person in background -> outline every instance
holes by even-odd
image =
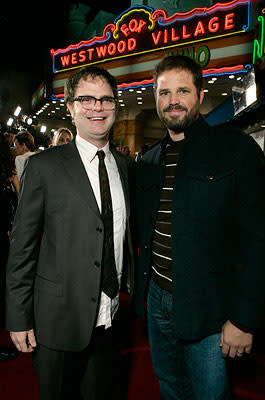
[[[13,146],[14,136],[15,138],[15,133],[11,131],[8,131],[4,133],[4,137],[5,136],[8,143],[11,148]]]
[[[19,184],[16,172],[14,159],[10,147],[9,143],[4,135],[0,133],[0,222],[0,298],[0,329],[4,328],[5,324],[5,284],[6,266],[9,250],[9,235],[11,231],[17,203],[17,197],[19,189]],[[14,359],[17,357],[18,353],[15,348],[0,347],[0,361],[6,361]]]
[[[141,147],[140,153],[139,151],[135,159],[136,162],[139,162],[148,149],[149,147],[149,145],[147,144],[143,145]]]
[[[122,149],[122,153],[126,155],[130,160],[132,162],[134,161],[133,157],[129,154],[131,154],[131,149],[130,147],[126,145],[126,147],[125,145]]]
[[[52,145],[54,146],[63,145],[68,143],[73,140],[73,135],[71,131],[67,128],[61,127],[63,128],[59,128],[55,133],[52,141]]]
[[[21,181],[21,194],[12,232],[10,252],[7,268],[7,328],[18,351],[33,352],[33,364],[39,379],[40,400],[70,400],[77,399],[92,400],[121,399],[121,383],[120,379],[121,331],[119,313],[119,293],[122,283],[127,290],[133,290],[133,252],[129,223],[130,211],[128,175],[129,161],[125,155],[116,151],[109,141],[109,133],[114,123],[118,105],[116,80],[105,69],[89,66],[81,69],[68,79],[65,89],[65,100],[77,132],[75,140],[62,146],[54,146],[29,158]]]
[[[157,64],[154,75],[154,92],[158,114],[166,129],[165,137],[159,142],[151,146],[136,166],[136,190],[137,228],[140,244],[136,278],[135,303],[137,312],[144,316],[145,294],[147,290],[147,319],[152,360],[155,372],[159,380],[162,400],[178,400],[183,399],[204,400],[231,399],[231,392],[227,371],[227,358],[241,357],[251,352],[254,331],[261,326],[265,309],[265,160],[263,152],[253,138],[234,128],[221,128],[209,126],[200,114],[200,108],[204,95],[201,67],[190,58],[183,56],[168,56]]]
[[[17,174],[19,180],[19,182],[24,169],[24,165],[27,158],[34,154],[35,151],[34,140],[33,136],[27,131],[21,131],[17,134],[16,134],[14,139],[15,151],[16,156],[15,159],[15,163]]]

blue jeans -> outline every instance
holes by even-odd
[[[149,287],[147,308],[148,316],[148,329],[152,360],[154,369],[159,381],[161,396],[163,400],[185,400],[190,399],[195,400],[227,400],[232,399],[228,382],[226,363],[219,345],[220,341],[220,333],[209,336],[199,341],[184,341],[178,339],[174,326],[172,308],[172,294],[162,289],[151,279]]]

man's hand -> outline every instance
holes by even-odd
[[[33,329],[32,329],[28,331],[16,332],[10,332],[10,335],[13,342],[17,349],[18,350],[22,352],[33,352],[37,345]]]
[[[249,333],[244,332],[238,328],[234,325],[228,320],[223,326],[221,336],[220,347],[222,347],[222,353],[225,358],[228,354],[231,358],[235,358],[235,356],[242,357],[244,353],[250,354],[253,340],[253,335]]]

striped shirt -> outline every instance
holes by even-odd
[[[165,175],[164,184],[161,193],[159,208],[152,242],[152,268],[151,277],[161,288],[172,292],[172,265],[171,242],[171,225],[172,203],[175,172],[179,157],[179,155],[183,141],[174,142],[169,138],[168,139],[165,152]]]

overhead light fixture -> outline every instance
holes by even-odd
[[[129,88],[129,92],[134,92],[134,89],[131,88],[130,90]]]
[[[135,92],[141,94],[143,92],[140,90],[138,90]]]
[[[26,120],[27,125],[29,125],[29,126],[33,123],[33,119],[30,117],[29,116]]]
[[[218,79],[215,77],[214,77],[210,80],[215,81]]]
[[[209,84],[213,84],[214,82],[214,80],[209,80],[208,82]]]
[[[138,104],[140,105],[144,103],[139,101]]]
[[[45,133],[47,129],[48,128],[44,125],[42,125],[40,129],[41,134],[42,133]]]
[[[137,100],[142,100],[144,98],[140,97],[137,97]]]
[[[22,109],[20,106],[17,106],[17,107],[14,112],[14,114],[17,118],[18,117]]]
[[[204,93],[207,93],[208,91],[208,89],[204,89]]]
[[[229,95],[228,94],[227,92],[224,92],[220,95],[225,96]]]
[[[235,77],[235,75],[229,75],[229,79],[234,79]]]
[[[7,126],[11,126],[13,124],[14,120],[12,117],[10,117],[7,122]]]
[[[142,87],[141,89],[142,91],[146,90],[146,87]]]

